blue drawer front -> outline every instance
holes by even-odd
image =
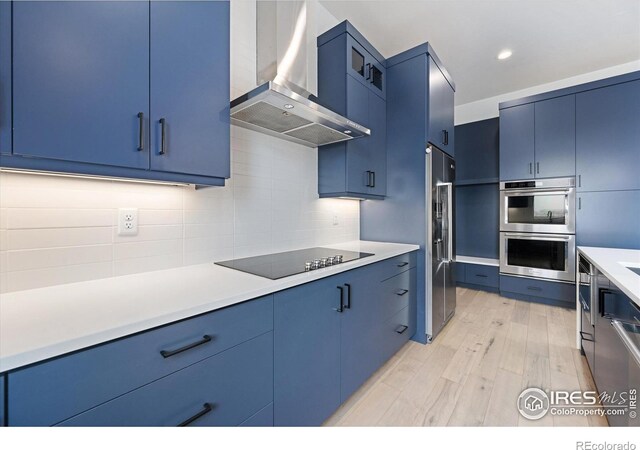
[[[35,426],[45,426],[52,425],[116,397],[273,329],[273,296],[267,296],[204,315],[72,354],[8,374],[11,387],[8,400],[11,412],[10,425]],[[174,350],[202,339],[204,335],[210,335],[211,341],[165,359],[160,353],[161,350]]]
[[[115,399],[61,423],[60,426],[177,426],[205,410],[204,405],[210,405],[211,411],[191,422],[189,426],[237,426],[273,401],[273,333],[269,332],[253,339]]]
[[[399,312],[381,326],[379,338],[379,347],[380,365],[390,358],[406,343],[415,332],[415,314],[411,305]]]
[[[535,297],[566,302],[575,302],[575,284],[571,283],[556,282],[500,275],[500,292],[514,293],[519,294],[525,298],[530,297]]]
[[[472,264],[467,264],[465,270],[465,282],[468,284],[472,284],[489,287],[493,287],[497,288],[499,283],[499,268],[495,266],[480,265]]]
[[[269,404],[243,422],[238,426],[245,427],[272,427],[274,424],[273,403]]]
[[[376,264],[378,268],[380,280],[384,280],[387,279],[406,271],[407,270],[416,267],[417,261],[416,251],[384,260]]]
[[[380,287],[382,295],[382,314],[381,316],[383,320],[389,320],[396,314],[407,307],[411,298],[415,295],[412,286],[412,277],[416,277],[416,269],[414,268],[388,279],[381,283]]]

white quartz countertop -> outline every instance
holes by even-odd
[[[460,255],[456,255],[456,262],[463,263],[475,264],[480,265],[494,266],[499,267],[499,260],[497,259],[478,257]]]
[[[0,295],[0,373],[94,345],[265,295],[419,249],[417,245],[359,241],[328,245],[324,247],[375,254],[373,256],[276,280],[272,280],[209,263],[178,268],[15,292]]]
[[[577,250],[584,256],[601,272],[613,283],[636,303],[640,307],[640,276],[627,268],[628,266],[640,268],[640,250],[619,249],[615,248],[585,247],[581,246]]]

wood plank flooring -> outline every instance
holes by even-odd
[[[326,426],[593,426],[607,426],[606,419],[598,417],[553,417],[549,415],[538,421],[530,421],[520,416],[516,408],[517,397],[524,388],[532,386],[548,389],[593,389],[593,381],[584,357],[575,348],[575,312],[561,308],[513,300],[491,293],[458,288],[456,315],[432,344],[425,345],[409,342],[356,392],[325,422]]]

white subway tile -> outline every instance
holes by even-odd
[[[138,226],[138,234],[133,236],[119,236],[118,233],[117,227],[113,227],[113,239],[115,243],[119,243],[141,241],[152,241],[178,239],[182,239],[183,235],[183,226],[181,225],[154,225]]]
[[[58,228],[73,228],[90,227],[113,226],[115,223],[115,214],[114,210],[108,209],[43,209],[13,208],[8,210],[8,214],[7,229],[14,229]]]
[[[68,228],[34,229],[10,230],[6,231],[6,250],[12,250],[59,247],[103,244],[112,244],[112,239],[113,227],[88,227],[86,228]]]
[[[147,241],[142,241],[123,243],[116,243],[113,247],[113,256],[115,261],[126,259],[147,257],[171,254],[177,254],[181,253],[183,249],[182,245],[183,243],[182,239],[175,239],[173,240]]]
[[[7,292],[38,288],[43,287],[109,277],[112,276],[112,262],[103,262],[97,263],[68,266],[61,266],[41,269],[10,272],[6,273],[7,284]]]
[[[111,261],[113,256],[113,250],[111,245],[96,245],[90,246],[63,247],[44,249],[22,250],[11,251],[7,252],[7,263],[11,271],[28,270],[59,266],[76,265],[103,262]]]

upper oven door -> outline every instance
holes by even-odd
[[[500,223],[501,231],[545,233],[558,233],[575,234],[575,187],[559,189],[548,189],[500,190]]]
[[[576,256],[575,251],[575,235],[567,235],[522,233],[500,232],[500,273],[509,274],[571,282],[575,281]]]

